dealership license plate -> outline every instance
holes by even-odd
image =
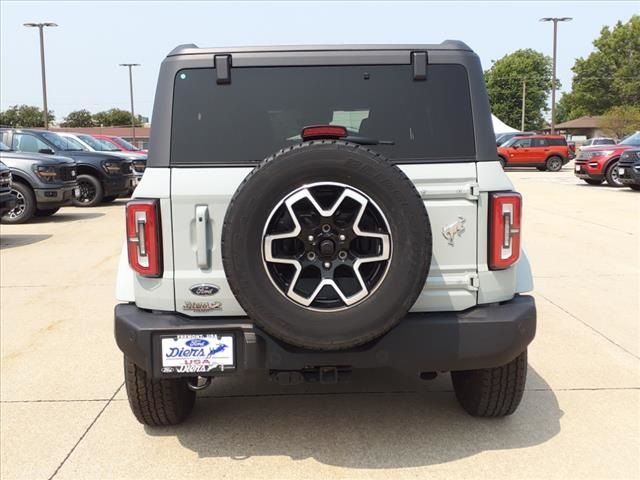
[[[578,165],[575,166],[575,171],[578,172],[580,171],[580,166]]]
[[[204,335],[179,335],[167,337],[162,337],[161,342],[162,364],[161,373],[205,373],[215,370],[221,370],[234,367],[234,339],[233,335],[202,334]]]

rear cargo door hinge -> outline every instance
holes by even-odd
[[[226,54],[222,55],[214,55],[214,65],[216,73],[216,84],[227,84],[231,83],[230,72],[232,61],[231,55]]]
[[[477,291],[479,288],[479,277],[477,273],[471,273],[473,274],[469,274],[469,290],[473,291]]]

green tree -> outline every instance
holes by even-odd
[[[73,111],[68,114],[65,119],[60,126],[67,127],[90,127],[94,125],[91,113],[85,109],[80,109],[82,110]]]
[[[131,112],[117,108],[113,108],[108,110],[97,113],[93,115],[93,121],[95,125],[112,126],[131,126]],[[139,114],[136,119],[136,126],[141,126],[143,122],[141,120]]]
[[[487,88],[493,114],[509,125],[519,128],[521,124],[523,80],[526,84],[525,111],[525,130],[534,130],[542,128],[544,124],[544,119],[543,115],[548,109],[546,102],[551,88],[552,68],[551,59],[541,53],[531,49],[525,49],[516,51],[496,61],[492,61],[493,65],[485,73]]]
[[[23,105],[15,105],[8,108],[7,110],[0,112],[0,125],[15,127],[31,128],[32,127],[44,127],[44,114],[43,110],[35,106]],[[55,121],[55,117],[53,111],[50,110],[48,114],[49,122]]]
[[[640,15],[633,15],[627,23],[618,22],[613,28],[603,27],[598,38],[593,43],[595,49],[586,59],[578,57],[572,69],[574,73],[571,93],[564,95],[562,99],[566,112],[567,119],[577,118],[584,115],[601,115],[615,106],[627,105],[640,106]]]
[[[601,122],[601,128],[606,132],[618,138],[622,138],[627,135],[640,129],[640,106],[634,106],[626,105],[624,106],[617,106],[612,108],[603,114]]]

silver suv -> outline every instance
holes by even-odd
[[[454,389],[463,408],[472,415],[495,417],[514,413],[525,388],[527,347],[536,333],[535,299],[522,293],[532,290],[531,270],[521,243],[521,199],[499,164],[481,64],[476,54],[462,42],[447,41],[437,45],[366,45],[201,49],[192,44],[175,48],[162,63],[157,87],[147,170],[126,211],[127,236],[118,275],[115,337],[124,355],[126,387],[131,407],[139,422],[154,426],[180,423],[194,407],[195,391],[207,387],[213,378],[259,371],[283,385],[312,381],[329,384],[344,380],[353,369],[386,367],[427,379],[439,372],[451,372]]]

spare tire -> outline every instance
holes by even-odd
[[[412,183],[401,170],[380,155],[358,145],[341,141],[324,140],[305,143],[282,150],[264,161],[250,173],[235,193],[225,216],[221,246],[224,269],[230,286],[237,300],[255,324],[279,339],[296,346],[320,350],[345,349],[366,343],[386,333],[405,316],[424,287],[431,260],[432,243],[429,219],[423,201]]]

